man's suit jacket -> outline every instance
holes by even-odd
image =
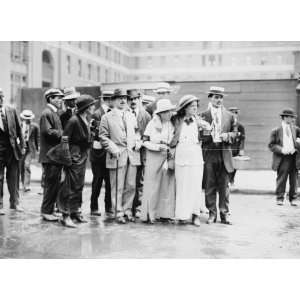
[[[48,105],[42,113],[40,120],[40,154],[39,161],[42,163],[50,163],[50,161],[46,155],[50,148],[55,146],[60,143],[62,135],[62,125],[58,113],[53,111]]]
[[[137,117],[137,126],[141,137],[143,137],[146,127],[150,121],[151,119],[151,115],[142,107],[140,107],[139,110]],[[141,162],[145,163],[146,159],[146,150],[143,146],[140,150],[141,158]]]
[[[12,147],[15,158],[18,160],[22,157],[22,150],[24,147],[24,142],[22,134],[21,125],[19,118],[16,111],[13,107],[6,106],[4,107],[5,111],[5,114],[7,122],[9,134],[9,139],[11,147]]]
[[[25,145],[29,147],[26,150],[34,156],[35,156],[39,148],[39,127],[37,123],[31,122],[30,125],[29,132],[29,136],[28,145]]]
[[[235,126],[235,122],[233,114],[228,111],[224,108],[222,108],[222,113],[221,124],[222,128],[221,133],[228,133],[228,141],[221,143],[223,161],[225,166],[226,170],[230,173],[234,171],[233,165],[231,145],[236,137],[236,133],[234,132]],[[213,145],[213,140],[211,135],[207,136],[202,136],[202,140],[203,158],[205,163],[209,158],[209,154],[213,154],[211,149]],[[210,108],[208,110],[202,113],[201,117],[210,124],[212,124],[213,120]]]
[[[155,110],[156,110],[157,106],[158,99],[155,100],[155,101],[151,103],[146,106],[146,110],[152,117]]]
[[[92,120],[91,124],[92,124],[91,128],[92,134],[92,142],[96,141],[100,142],[99,131],[102,117],[105,113],[105,112],[101,105],[94,113],[91,118]],[[105,164],[106,156],[106,151],[104,148],[100,149],[93,149],[93,144],[90,150],[90,161],[93,162],[100,162],[104,164]]]
[[[283,129],[281,125],[280,127],[273,129],[271,133],[269,145],[268,144],[269,149],[273,152],[272,165],[272,169],[276,172],[284,155],[283,153],[282,155],[283,139]],[[296,142],[296,138],[300,137],[300,128],[296,126],[292,125],[291,124],[292,137],[293,135],[294,146],[296,150],[296,168],[300,170],[300,147],[299,143]]]
[[[62,128],[64,129],[68,121],[73,115],[72,109],[67,108],[66,111],[65,111],[60,115],[61,125],[62,123]]]
[[[111,155],[119,150],[121,153],[119,160],[119,167],[124,167],[127,163],[127,159],[129,158],[130,163],[135,166],[139,165],[141,164],[140,157],[140,151],[135,151],[134,148],[136,144],[137,139],[136,132],[137,127],[135,116],[129,111],[125,111],[126,128],[121,116],[118,113],[116,108],[111,111],[107,113],[102,117],[100,127],[100,139],[103,145],[107,151],[106,158],[106,167],[110,169],[116,168],[117,159]],[[105,144],[108,143],[108,146]]]

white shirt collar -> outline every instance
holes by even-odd
[[[54,112],[57,112],[58,110],[55,106],[49,103],[46,105],[51,108]]]

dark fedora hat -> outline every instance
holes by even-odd
[[[297,116],[294,110],[290,108],[285,108],[287,109],[284,109],[280,115],[281,117],[288,116],[292,117],[297,118]]]
[[[90,106],[95,104],[97,102],[93,97],[89,95],[84,94],[79,97],[78,98],[76,102],[77,110],[78,113],[80,113],[82,112]]]
[[[134,89],[132,90],[127,90],[127,94],[129,98],[129,99],[138,98],[140,97],[140,92],[138,90]]]
[[[128,95],[126,91],[126,90],[118,88],[116,90],[115,88],[113,95],[112,94],[112,99],[115,99],[121,97],[128,97]]]

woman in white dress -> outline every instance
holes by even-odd
[[[185,95],[180,99],[175,120],[175,134],[170,146],[175,149],[175,169],[176,191],[176,203],[175,218],[181,223],[186,223],[192,220],[192,223],[196,226],[200,226],[200,218],[199,220],[200,211],[204,197],[202,190],[203,162],[200,135],[200,131],[204,129],[209,130],[211,125],[197,116],[199,99],[192,95]]]
[[[143,145],[147,148],[144,178],[144,187],[142,199],[141,216],[141,220],[153,224],[156,219],[174,219],[175,213],[175,179],[174,170],[170,170],[168,167],[169,145],[174,135],[174,127],[171,121],[172,112],[175,108],[168,99],[162,99],[157,102],[157,108],[152,119],[148,124],[144,133],[144,141]]]

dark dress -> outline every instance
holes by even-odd
[[[61,185],[58,203],[58,208],[63,214],[68,215],[79,213],[82,202],[82,193],[84,185],[87,158],[88,156],[88,150],[91,144],[91,136],[89,128],[80,115],[76,114],[70,118],[66,125],[63,135],[69,137],[69,145],[72,162],[71,167],[64,167],[64,179]]]

